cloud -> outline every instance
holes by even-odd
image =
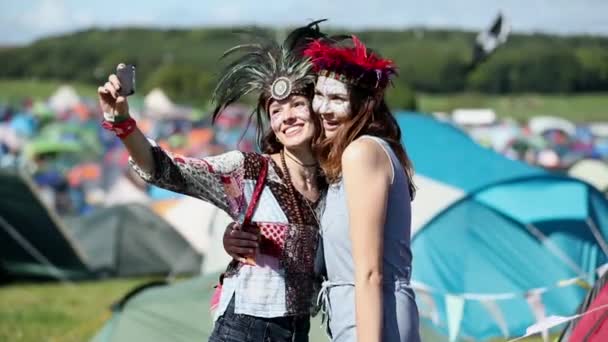
[[[69,13],[65,1],[59,0],[43,0],[31,10],[25,11],[18,18],[18,20],[22,26],[29,28],[32,30],[50,32],[64,30],[71,26]]]
[[[0,43],[13,42],[25,43],[39,37],[87,28],[92,26],[103,27],[131,26],[186,27],[190,26],[256,24],[278,27],[300,25],[313,19],[330,18],[325,27],[337,27],[347,29],[384,28],[402,28],[418,26],[479,30],[486,27],[500,9],[511,19],[514,31],[541,31],[559,33],[591,33],[608,35],[608,23],[605,16],[608,11],[608,0],[504,0],[492,2],[485,0],[435,0],[431,1],[401,0],[354,1],[346,0],[268,0],[263,3],[249,0],[208,0],[193,2],[170,2],[162,0],[132,0],[115,3],[105,1],[55,0],[31,0],[27,1],[4,1],[0,7]]]

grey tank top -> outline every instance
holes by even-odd
[[[360,138],[371,139],[379,143],[389,157],[392,165],[393,180],[389,190],[384,233],[383,277],[385,281],[405,278],[409,280],[411,269],[412,256],[410,248],[411,218],[411,199],[409,191],[409,181],[403,168],[394,152],[387,142],[379,138],[371,136],[364,136]],[[329,187],[326,199],[326,205],[321,220],[321,228],[328,280],[333,283],[354,284],[354,266],[352,256],[352,248],[349,236],[349,219],[343,181]]]

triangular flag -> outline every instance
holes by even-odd
[[[526,299],[533,313],[537,323],[544,321],[546,317],[545,313],[545,309],[544,305],[542,301],[542,291],[531,291],[526,294]],[[549,338],[548,329],[545,329],[541,331],[544,342],[548,342]]]
[[[427,292],[423,290],[419,290],[415,293],[421,298],[421,303],[424,308],[424,312],[420,312],[429,318],[430,318],[434,325],[439,325],[440,322],[439,315],[435,301],[432,294]]]
[[[496,323],[500,329],[502,333],[504,338],[509,338],[509,331],[507,323],[501,310],[496,301],[492,300],[482,300],[480,302],[490,314],[494,319]]]
[[[465,300],[462,296],[456,296],[448,294],[446,297],[446,306],[448,326],[449,338],[449,342],[454,342],[458,337],[463,317]]]

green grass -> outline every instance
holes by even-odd
[[[73,86],[79,95],[88,97],[92,97],[96,96],[96,87],[89,85],[76,83],[44,80],[12,80],[0,79],[0,101],[4,102],[15,103],[25,97],[30,97],[36,100],[44,100],[54,93],[58,87],[65,84]]]
[[[533,94],[519,95],[492,95],[468,93],[467,94],[441,95],[421,94],[418,98],[419,107],[422,111],[431,112],[448,112],[457,108],[493,108],[500,117],[511,117],[520,121],[524,121],[533,116],[548,115],[562,117],[577,122],[604,121],[608,120],[608,94],[604,93],[593,94],[561,95],[537,95]]]
[[[0,288],[0,341],[23,342],[82,342],[90,340],[110,316],[109,306],[137,285],[144,283],[152,279],[128,279],[77,283],[73,285],[63,285],[55,283],[31,284],[12,284]],[[541,337],[534,337],[523,340],[527,342],[542,342]],[[505,341],[500,339],[495,339],[491,342]]]
[[[55,283],[29,284],[12,284],[8,286],[0,287],[0,341],[29,341],[33,342],[48,341],[64,342],[71,341],[87,341],[92,337],[110,315],[109,306],[138,284],[143,283],[150,279],[128,279],[93,282],[84,282],[71,285],[63,285]]]

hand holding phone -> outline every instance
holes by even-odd
[[[135,93],[135,66],[131,64],[120,63],[116,69],[116,74],[119,80],[120,84],[120,89],[118,90],[118,94],[125,97],[131,95]]]

